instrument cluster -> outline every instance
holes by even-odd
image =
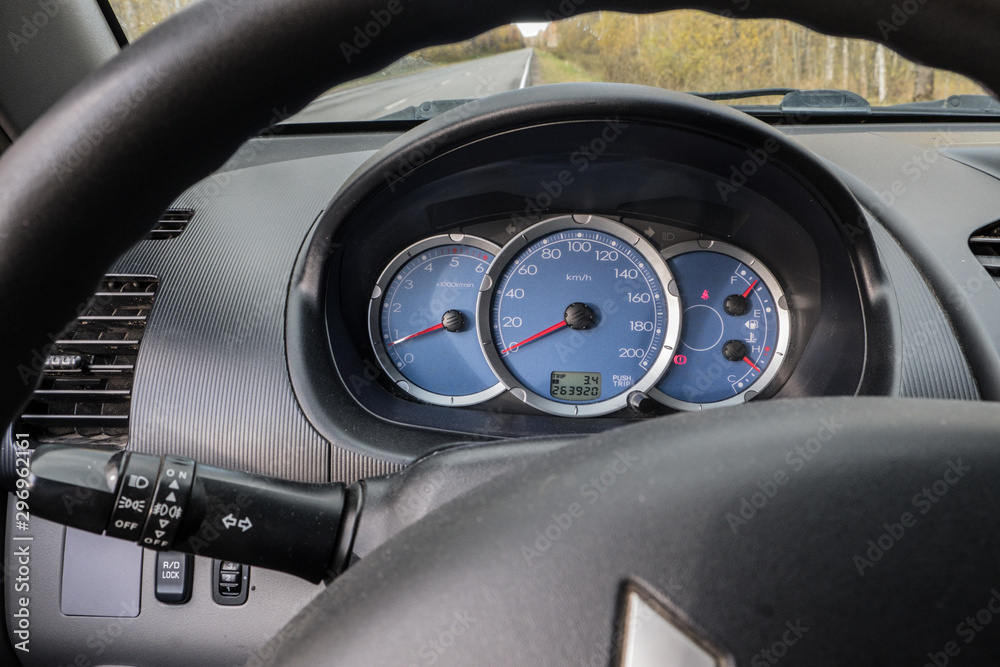
[[[468,116],[440,117],[395,140],[361,165],[317,223],[290,290],[287,335],[292,383],[306,413],[324,436],[336,442],[365,433],[375,450],[408,459],[462,439],[571,436],[597,432],[677,411],[699,411],[758,399],[890,394],[899,379],[885,345],[894,338],[891,300],[863,210],[839,180],[794,142],[742,114],[673,96],[624,87],[605,97],[591,87],[541,87]],[[597,158],[582,165],[572,157],[619,119],[628,126]],[[765,141],[781,147],[754,175],[734,184],[731,174]]]
[[[603,416],[627,407],[648,410],[653,400],[676,410],[699,410],[751,400],[776,382],[788,349],[793,320],[782,285],[760,260],[734,245],[704,237],[657,245],[627,224],[597,215],[562,215],[539,222],[514,235],[503,247],[473,234],[451,233],[429,237],[407,247],[386,265],[370,295],[367,325],[373,352],[384,373],[402,393],[427,404],[461,407],[482,403],[507,392],[518,401],[549,414],[571,417]]]

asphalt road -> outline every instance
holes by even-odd
[[[329,94],[317,100],[293,118],[290,122],[320,122],[376,119],[426,101],[481,98],[489,95],[530,85],[526,74],[531,48],[421,71]]]

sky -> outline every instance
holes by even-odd
[[[524,37],[532,37],[536,35],[549,24],[547,23],[516,23],[517,26]]]

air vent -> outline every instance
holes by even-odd
[[[971,236],[969,242],[970,248],[977,259],[998,284],[1000,284],[1000,220],[979,230]]]
[[[161,217],[156,227],[147,235],[146,239],[158,240],[172,239],[178,237],[184,230],[193,217],[194,211],[190,209],[168,209]]]
[[[44,366],[40,383],[20,420],[17,432],[28,432],[36,442],[55,442],[92,444],[96,441],[122,446],[127,444],[130,405],[135,366],[140,344],[158,284],[155,277],[108,275],[104,280],[89,307],[56,342]]]

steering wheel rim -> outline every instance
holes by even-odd
[[[385,6],[379,2],[281,0],[265,3],[212,0],[184,10],[86,80],[24,134],[0,159],[0,257],[0,305],[2,312],[32,314],[20,327],[6,327],[2,338],[10,360],[0,368],[0,422],[9,423],[31,390],[31,367],[47,334],[61,330],[113,259],[140,239],[177,192],[222,164],[248,135],[269,123],[275,108],[297,110],[330,85],[377,69],[415,48],[468,37],[511,19],[546,19],[546,9],[528,0],[486,4],[431,2],[384,25],[380,38],[349,59],[339,47]],[[826,536],[862,537],[850,520],[897,509],[885,491],[922,480],[951,458],[975,458],[975,472],[949,496],[966,510],[948,531],[926,521],[936,556],[961,555],[963,579],[948,589],[937,563],[914,553],[919,541],[897,540],[895,554],[908,553],[911,567],[896,576],[904,584],[918,574],[943,587],[937,597],[925,581],[916,591],[942,615],[965,613],[980,591],[969,583],[996,561],[996,545],[977,531],[990,520],[998,464],[993,439],[999,423],[994,406],[927,402],[846,399],[772,404],[674,418],[595,437],[554,454],[539,468],[491,483],[481,494],[460,498],[402,534],[346,574],[319,598],[322,606],[288,626],[313,640],[285,644],[275,659],[291,662],[318,659],[370,663],[383,647],[395,657],[409,655],[412,640],[433,631],[437,616],[425,613],[396,629],[362,622],[363,611],[382,609],[366,577],[389,572],[377,588],[409,602],[436,579],[428,577],[421,589],[401,573],[416,564],[440,575],[442,558],[454,564],[465,548],[483,548],[498,537],[505,508],[522,522],[543,517],[559,500],[549,479],[585,473],[600,460],[606,446],[630,437],[648,458],[634,463],[650,471],[616,487],[615,494],[674,470],[689,470],[693,476],[686,484],[660,486],[675,492],[701,482],[704,492],[732,500],[733,480],[713,484],[712,472],[726,460],[745,482],[775,466],[786,445],[810,437],[800,419],[812,423],[833,415],[852,436],[835,448],[832,462],[810,467],[817,487],[832,494],[860,474],[848,511],[827,525]],[[924,45],[940,34],[942,9],[928,4],[894,45],[926,62],[963,71],[998,89],[990,24],[970,1],[955,0],[958,20],[949,26],[967,47],[959,57]],[[879,18],[893,11],[889,0],[867,4],[855,14],[846,0],[809,10],[783,0],[760,1],[746,17],[786,15],[831,33],[875,37]],[[529,641],[513,609],[500,615],[505,631],[488,635],[517,650],[550,651],[557,662],[578,632],[562,623],[562,642],[548,636]],[[873,625],[889,633],[878,655],[897,660],[904,648],[927,636],[927,625]],[[699,613],[704,607],[680,602],[719,650],[753,660],[746,641],[736,642]],[[610,600],[583,609],[590,638],[612,634],[615,587]],[[585,7],[644,12],[692,4],[619,0]],[[756,608],[755,633],[774,630],[785,607]],[[733,421],[748,420],[754,437],[742,446],[726,443]],[[989,654],[995,641],[983,636],[962,655]],[[841,625],[840,642],[864,628],[853,617]],[[663,581],[641,576],[653,597],[666,596]],[[538,506],[525,513],[516,489],[528,489]],[[977,542],[974,555],[950,542],[955,534]],[[439,658],[458,665],[471,656],[456,648]],[[718,12],[729,11],[731,3],[705,0],[699,7]],[[448,527],[474,528],[481,515],[483,527],[457,534]],[[177,133],[184,131],[186,152],[177,150]],[[788,498],[803,498],[806,492],[789,488]],[[703,598],[729,605],[720,594]],[[873,654],[852,654],[862,662]],[[599,661],[613,653],[598,650]]]
[[[673,620],[724,657],[721,664],[768,664],[764,651],[793,656],[792,664],[919,664],[954,641],[970,665],[997,654],[1000,634],[983,632],[967,645],[954,627],[993,599],[989,573],[1000,555],[1000,543],[983,530],[993,519],[998,491],[1000,412],[995,405],[874,397],[775,401],[670,417],[612,431],[564,446],[469,492],[404,530],[347,570],[257,653],[272,664],[431,664],[457,665],[562,664],[618,664],[624,591],[635,587],[671,611]]]

